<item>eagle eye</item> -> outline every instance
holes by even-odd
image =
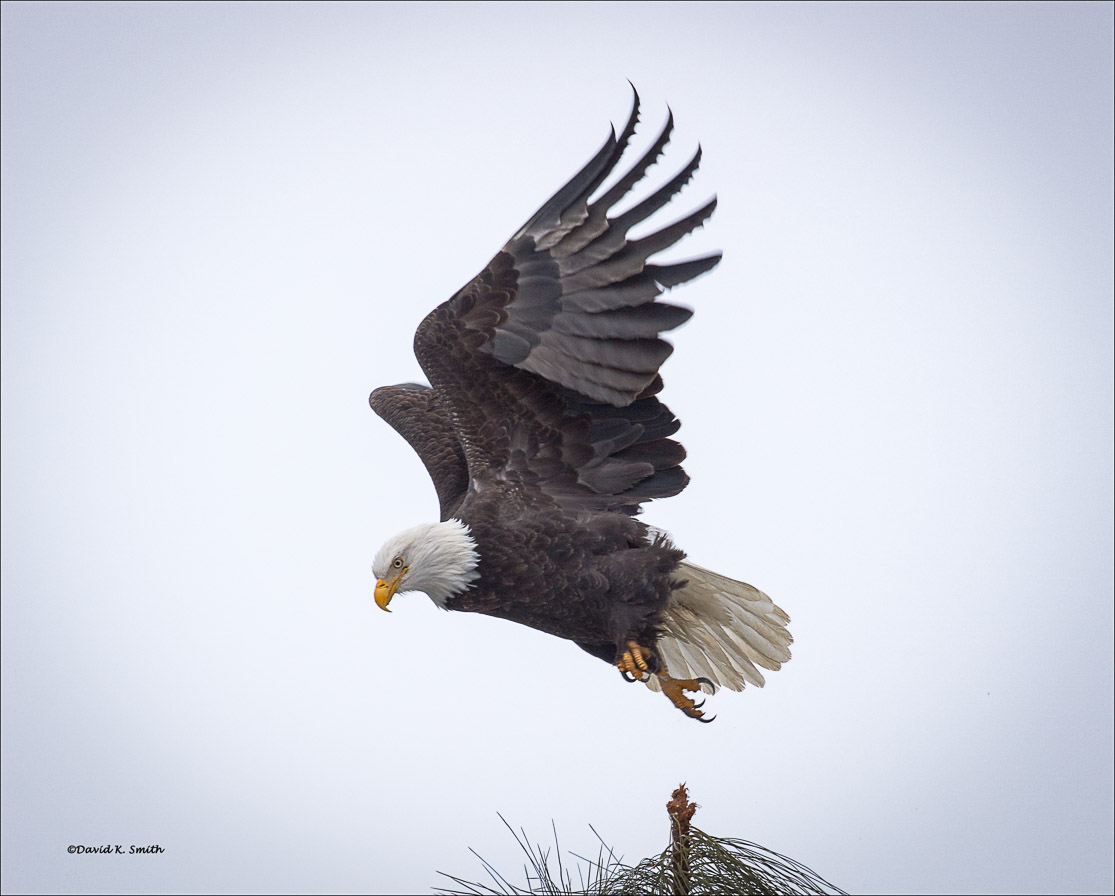
[[[403,561],[401,557],[396,557],[392,563],[393,568],[397,569],[401,569],[403,565]]]

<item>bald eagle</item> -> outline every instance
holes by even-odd
[[[656,300],[661,294],[714,268],[720,253],[681,262],[655,264],[649,260],[703,224],[715,210],[716,198],[677,222],[636,239],[627,233],[667,204],[689,181],[700,163],[700,148],[676,176],[622,213],[608,214],[660,157],[673,131],[673,113],[649,149],[597,197],[593,197],[616,168],[638,123],[638,93],[619,138],[614,131],[593,158],[524,224],[479,274],[421,321],[414,339],[414,352],[431,386],[410,383],[378,388],[370,396],[371,407],[415,449],[433,481],[440,504],[440,522],[419,524],[387,541],[374,557],[375,601],[385,611],[396,592],[424,591],[440,608],[498,616],[571,641],[617,668],[626,680],[644,682],[692,718],[711,721],[689,694],[764,685],[761,669],[776,670],[790,658],[789,617],[761,591],[688,562],[668,536],[637,519],[642,503],[679,494],[689,481],[681,466],[686,451],[672,436],[681,424],[660,399],[660,367],[673,348],[659,335],[684,323],[692,311]]]

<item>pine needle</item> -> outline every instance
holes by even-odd
[[[711,836],[689,823],[697,807],[689,801],[683,784],[667,805],[671,823],[671,843],[661,854],[644,859],[634,866],[626,865],[590,824],[600,844],[595,860],[570,852],[577,861],[578,888],[574,888],[572,870],[563,862],[555,824],[553,828],[554,852],[537,844],[532,846],[523,828],[517,833],[503,817],[499,816],[528,859],[523,869],[526,886],[514,885],[473,849],[495,887],[438,872],[463,889],[435,888],[435,892],[451,896],[553,896],[564,893],[591,896],[638,893],[680,896],[733,893],[761,896],[784,894],[846,894],[801,863],[747,840]]]

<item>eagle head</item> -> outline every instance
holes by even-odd
[[[404,531],[390,539],[377,551],[372,568],[376,576],[375,599],[378,606],[386,611],[395,592],[423,591],[439,606],[444,608],[448,598],[466,589],[478,576],[479,555],[476,544],[467,525],[455,518],[437,523],[423,524]]]

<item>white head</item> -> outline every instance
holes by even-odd
[[[377,603],[384,611],[396,592],[423,591],[439,606],[444,607],[448,598],[465,590],[479,575],[477,568],[479,560],[476,544],[467,525],[455,518],[443,522],[422,524],[398,534],[386,542],[376,554],[372,569],[377,578],[375,597]]]

